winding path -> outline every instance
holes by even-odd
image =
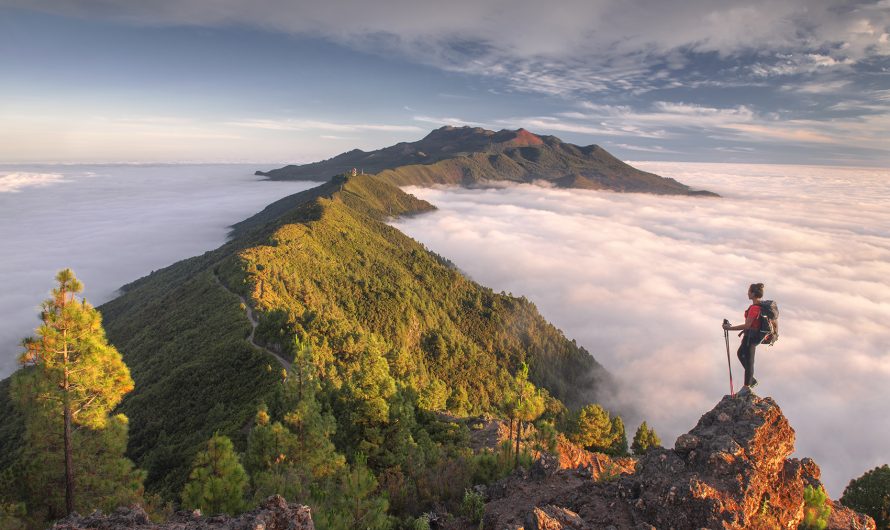
[[[266,352],[275,358],[280,365],[289,371],[292,369],[292,364],[272,350],[255,342],[255,332],[259,322],[253,310],[247,300],[239,294],[233,291],[223,284],[218,275],[214,271],[213,275],[214,279],[219,286],[228,292],[238,297],[245,310],[246,315],[251,325],[251,331],[248,340],[251,345]]]

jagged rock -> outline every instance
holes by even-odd
[[[826,530],[874,530],[876,527],[874,520],[870,517],[856,512],[851,509],[836,502],[832,502],[832,513]]]
[[[771,398],[760,398],[752,394],[734,397],[727,396],[712,410],[704,415],[692,431],[679,437],[674,450],[658,450],[650,452],[639,462],[639,473],[622,480],[619,489],[640,513],[642,519],[660,528],[715,528],[738,529],[756,527],[795,527],[803,516],[803,491],[806,485],[819,485],[819,467],[810,459],[788,459],[794,448],[795,433],[777,405]]]
[[[581,530],[588,528],[582,519],[573,511],[557,506],[547,505],[543,507],[536,507],[526,515],[524,530],[560,530],[564,529]]]
[[[199,511],[177,513],[164,523],[156,524],[151,522],[143,509],[139,506],[116,509],[112,514],[103,515],[99,512],[83,517],[75,513],[53,525],[52,530],[119,530],[128,529],[147,530],[151,529],[178,530],[315,530],[309,508],[295,503],[289,505],[283,497],[277,495],[268,498],[256,509],[236,517],[218,516],[207,518],[201,517]]]
[[[627,474],[635,472],[636,458],[613,458],[602,453],[591,452],[577,445],[560,435],[557,440],[557,452],[559,456],[559,469],[574,470],[583,476],[596,480],[605,474]]]
[[[693,529],[796,528],[803,517],[803,493],[806,486],[820,487],[820,471],[814,460],[789,458],[794,449],[795,433],[773,399],[747,394],[722,399],[714,409],[702,416],[695,428],[678,438],[674,449],[653,449],[637,462],[635,472],[609,482],[604,475],[583,474],[565,469],[542,479],[520,479],[514,476],[493,487],[501,494],[486,506],[485,529],[497,529],[524,524],[525,528],[585,528]],[[836,530],[875,530],[875,523],[871,518],[834,503],[829,528]],[[581,520],[561,521],[546,509],[547,505],[569,510]]]
[[[533,477],[540,478],[553,475],[560,469],[560,464],[559,457],[550,453],[542,453],[537,460],[535,460],[531,467],[530,471]]]

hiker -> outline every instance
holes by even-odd
[[[737,356],[744,369],[744,386],[742,390],[750,390],[758,384],[753,375],[754,369],[755,349],[762,339],[761,330],[761,302],[764,292],[764,283],[750,284],[747,295],[752,304],[744,311],[745,323],[733,326],[728,321],[724,321],[723,329],[729,331],[739,330],[742,337],[740,346],[737,352]]]

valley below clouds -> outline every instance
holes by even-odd
[[[441,209],[437,212],[395,222],[395,226],[446,257],[475,280],[494,289],[529,297],[547,318],[586,348],[621,381],[623,391],[603,404],[624,415],[630,435],[643,418],[657,429],[666,445],[687,430],[729,390],[722,320],[741,323],[749,283],[764,282],[767,298],[779,302],[781,339],[774,347],[758,347],[755,365],[759,395],[775,397],[797,432],[797,456],[811,456],[820,464],[830,496],[838,498],[849,480],[888,460],[890,383],[890,217],[890,170],[860,168],[638,162],[633,165],[721,195],[721,199],[674,197],[556,189],[525,185],[486,190],[406,188]],[[735,389],[739,389],[744,375],[735,354],[739,340],[732,332],[730,346]]]

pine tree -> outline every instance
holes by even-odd
[[[99,506],[94,503],[128,492],[123,498],[130,500],[141,495],[143,474],[133,470],[132,463],[123,457],[127,437],[126,418],[122,416],[109,417],[109,413],[134,386],[129,371],[117,350],[107,342],[99,313],[86,300],[78,301],[76,295],[82,291],[82,285],[69,268],[57,273],[58,287],[52,290],[52,297],[42,304],[41,323],[35,336],[24,340],[25,353],[19,358],[24,369],[17,372],[13,384],[13,393],[25,416],[27,444],[22,455],[29,492],[29,512],[44,511],[49,518],[71,513],[76,508],[86,511]],[[64,490],[64,511],[60,510],[59,494]]]
[[[388,362],[382,352],[383,344],[372,336],[365,347],[359,352],[355,363],[339,392],[337,417],[340,423],[338,433],[339,445],[352,448],[368,455],[375,455],[381,450],[384,443],[382,430],[389,421],[390,411],[390,400],[396,393],[396,383],[390,373]]]
[[[316,522],[321,530],[384,530],[391,526],[387,515],[388,503],[386,497],[374,495],[378,484],[374,475],[367,466],[367,461],[363,454],[359,453],[349,471],[341,476],[338,487],[321,501],[321,508],[313,513],[317,516]]]
[[[517,468],[519,463],[520,443],[523,422],[532,422],[543,414],[546,406],[546,401],[544,396],[532,383],[528,381],[528,365],[523,362],[514,378],[515,388],[515,405],[513,409],[517,422],[515,442],[514,465]]]
[[[858,478],[851,480],[845,489],[840,500],[842,504],[855,510],[869,515],[875,520],[878,529],[890,529],[890,466],[884,464],[865,473]]]
[[[632,450],[635,455],[643,455],[651,449],[657,447],[661,447],[661,441],[654,429],[650,428],[644,420],[635,433],[632,444]]]
[[[245,508],[244,495],[248,482],[248,477],[240,463],[229,438],[215,433],[209,441],[206,450],[199,452],[194,461],[192,469],[182,494],[182,504],[188,508],[197,508],[207,514],[237,514]]]
[[[591,404],[582,408],[577,416],[573,441],[593,451],[607,452],[613,445],[620,434],[614,431],[615,427],[609,413],[598,404]]]
[[[307,344],[294,341],[294,366],[282,383],[284,414],[283,421],[272,422],[265,407],[258,412],[254,428],[249,436],[245,464],[253,480],[255,501],[273,494],[279,494],[290,500],[299,500],[309,493],[312,486],[320,483],[345,468],[345,458],[339,454],[330,439],[336,428],[336,422],[330,414],[323,413],[317,397],[319,386],[312,357],[312,351]]]
[[[614,437],[614,440],[612,444],[606,452],[610,455],[619,457],[628,456],[628,446],[626,433],[624,423],[620,416],[617,415],[612,418],[612,433]]]
[[[446,408],[449,395],[449,389],[445,382],[433,375],[427,384],[420,389],[418,400],[418,404],[421,409],[429,411],[440,411]]]

